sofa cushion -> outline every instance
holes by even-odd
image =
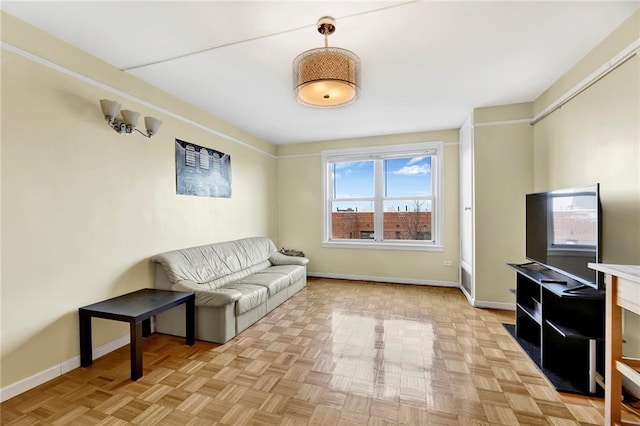
[[[174,284],[181,280],[189,280],[203,285],[207,288],[219,288],[228,283],[243,278],[269,266],[269,259],[271,254],[277,251],[272,241],[264,237],[256,237],[224,242],[177,250],[153,256],[152,261],[160,263],[165,271],[169,280]]]
[[[304,266],[294,265],[280,265],[278,266],[274,266],[262,272],[270,271],[268,273],[277,274],[275,273],[287,275],[289,280],[289,285],[297,281],[302,279],[306,274],[306,269]]]
[[[172,286],[171,289],[175,291],[195,292],[195,305],[198,306],[221,307],[227,305],[232,304],[242,297],[242,293],[236,290],[227,288],[211,289],[203,289],[203,286],[188,280],[181,280]]]
[[[201,285],[211,289],[215,289],[225,287],[227,284],[239,281],[246,277],[270,267],[271,266],[270,262],[265,260],[265,261],[249,267],[240,271],[232,273],[216,279],[209,282],[203,283]]]
[[[235,311],[237,316],[247,312],[256,307],[266,302],[268,298],[268,292],[267,288],[259,285],[245,284],[236,282],[225,285],[224,289],[236,290],[242,294],[240,298],[236,302]]]
[[[258,285],[267,288],[269,297],[270,297],[287,288],[291,283],[289,277],[284,273],[277,271],[272,271],[273,268],[268,268],[264,270],[253,274],[238,281],[238,283]]]

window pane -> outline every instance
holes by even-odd
[[[383,240],[432,240],[432,200],[404,200],[402,201],[384,201],[383,226]]]
[[[364,201],[356,202],[333,202],[331,216],[332,232],[331,239],[361,239],[368,240],[374,238],[374,205],[373,201],[366,202]]]
[[[597,243],[597,201],[595,196],[587,195],[566,195],[552,197],[552,210],[553,232],[552,241],[554,246],[580,246],[595,247]]]
[[[374,162],[371,160],[368,161],[344,162],[338,162],[332,163],[333,187],[333,192],[334,198],[365,198],[374,196]]]
[[[414,196],[432,196],[432,189],[431,156],[424,156],[422,157],[409,157],[384,160],[384,175],[385,197],[391,197]]]

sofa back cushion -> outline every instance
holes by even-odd
[[[170,281],[174,284],[181,280],[189,280],[211,289],[219,288],[225,284],[245,277],[251,274],[264,269],[271,265],[268,259],[273,252],[277,251],[275,245],[270,239],[263,237],[253,237],[232,241],[217,243],[201,246],[177,250],[153,256],[151,260],[162,265]]]

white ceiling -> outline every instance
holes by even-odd
[[[640,1],[571,2],[453,2],[414,1],[410,2],[326,1],[321,2],[263,1],[156,2],[1,2],[2,10],[195,105],[267,141],[277,144],[454,128],[459,128],[473,108],[532,101],[639,7]],[[361,96],[353,105],[333,109],[315,109],[296,104],[292,92],[292,61],[300,52],[323,45],[323,38],[316,30],[316,20],[325,15],[336,17],[336,33],[329,38],[329,45],[353,50],[362,60]]]

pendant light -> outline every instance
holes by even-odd
[[[319,19],[317,23],[318,32],[324,35],[325,47],[312,49],[304,52],[297,56],[293,62],[293,79],[294,93],[298,102],[311,107],[327,108],[347,105],[354,102],[359,97],[360,83],[360,60],[357,55],[346,49],[328,46],[328,36],[335,32],[335,21],[333,17],[326,16]]]

